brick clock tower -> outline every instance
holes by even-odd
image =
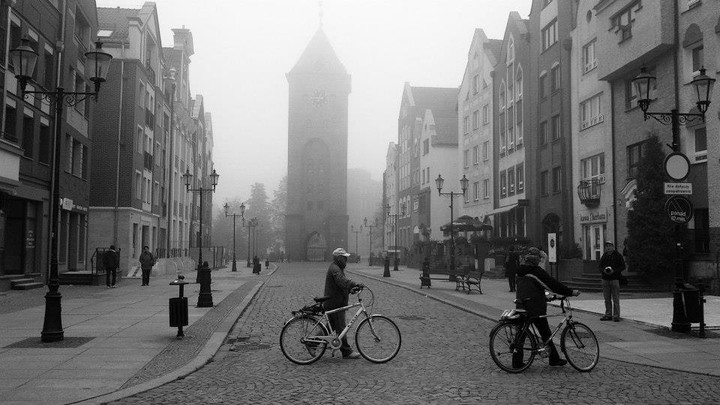
[[[289,85],[288,160],[286,225],[285,236],[286,256],[292,260],[324,261],[331,260],[331,251],[338,247],[348,248],[346,239],[348,222],[347,207],[347,151],[348,129],[348,97],[351,90],[351,77],[337,57],[321,27],[315,34],[292,70],[286,75]]]

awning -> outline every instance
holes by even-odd
[[[494,210],[488,213],[487,215],[493,215],[507,212],[518,206],[518,203],[514,203],[507,206],[501,207]]]
[[[452,223],[454,232],[471,232],[478,231],[491,230],[492,226],[489,224],[479,220],[476,216],[475,218],[465,215],[455,219]],[[441,230],[445,233],[449,233],[450,223],[448,223],[441,226]]]

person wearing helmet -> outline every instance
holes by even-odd
[[[528,317],[534,317],[533,323],[544,341],[548,340],[552,333],[547,318],[538,316],[547,315],[547,301],[545,295],[546,290],[564,296],[577,296],[581,292],[569,288],[551,276],[539,266],[541,258],[539,249],[531,246],[523,262],[518,269],[516,287],[517,308],[526,310]],[[549,362],[550,366],[563,366],[568,362],[560,357],[554,345],[551,340],[548,344]],[[522,351],[518,351],[517,355],[513,355],[513,363],[522,363]]]
[[[326,274],[324,294],[330,298],[323,303],[324,309],[327,311],[349,305],[348,304],[349,295],[352,289],[357,287],[362,288],[365,286],[361,283],[355,282],[346,277],[344,270],[346,266],[349,255],[343,248],[338,248],[333,251],[333,261],[330,265]],[[346,326],[346,313],[343,311],[327,315],[333,329],[339,334]],[[347,337],[343,337],[340,350],[344,359],[356,359],[360,357],[359,353],[352,350],[347,340]]]

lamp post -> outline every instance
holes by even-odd
[[[247,267],[251,267],[252,266],[250,257],[251,249],[251,229],[257,226],[257,218],[253,218],[249,220],[248,221],[246,226],[245,221],[245,219],[243,219],[243,227],[247,227],[248,229],[248,238],[247,259]]]
[[[358,234],[362,232],[363,228],[363,227],[361,224],[358,230],[355,230],[354,226],[352,224],[351,226],[351,232],[355,233],[355,237],[356,241],[355,246],[355,252],[354,252],[359,258],[358,251]]]
[[[366,228],[369,228],[369,255],[368,253],[369,266],[372,266],[371,256],[372,254],[372,228],[378,226],[378,221],[377,216],[374,220],[374,223],[368,224],[368,219],[365,217],[363,221]]]
[[[454,198],[464,195],[468,187],[469,181],[464,174],[460,181],[462,193],[452,191],[443,193],[442,191],[444,180],[439,173],[435,181],[439,196],[446,196],[450,197],[450,242],[450,269],[451,279],[454,278],[455,262],[455,251],[454,234],[453,223],[454,219],[453,216]]]
[[[18,80],[23,98],[31,94],[55,104],[54,118],[55,122],[55,130],[53,146],[53,164],[52,171],[49,213],[49,221],[51,228],[49,236],[50,258],[50,266],[48,280],[48,286],[49,290],[45,296],[46,304],[43,329],[41,335],[42,342],[51,342],[63,340],[64,336],[61,313],[61,302],[62,296],[59,291],[58,254],[59,221],[60,213],[60,159],[62,147],[62,117],[64,105],[74,106],[91,96],[96,100],[102,83],[106,80],[112,55],[102,52],[102,42],[96,42],[96,50],[85,53],[86,60],[85,67],[90,81],[94,83],[94,92],[66,92],[63,87],[58,87],[53,91],[26,91],[25,89],[32,76],[39,55],[30,47],[28,38],[23,38],[21,46],[10,51],[10,57],[13,64],[15,76]]]
[[[651,89],[655,87],[656,77],[649,74],[643,66],[639,75],[632,80],[637,93],[638,105],[642,109],[644,121],[651,117],[665,126],[671,124],[672,134],[672,147],[674,155],[681,155],[681,159],[687,161],[687,157],[680,152],[680,125],[699,118],[704,122],[706,113],[708,109],[715,79],[707,76],[704,66],[700,68],[699,73],[691,82],[696,92],[697,98],[696,105],[700,113],[679,113],[677,107],[668,112],[648,112],[649,106],[652,100],[650,93]],[[673,331],[689,332],[691,328],[686,316],[685,300],[683,287],[685,279],[681,253],[683,248],[681,240],[682,226],[680,222],[675,221],[676,253],[674,304],[673,319],[671,325]],[[704,323],[701,319],[701,336],[704,337]]]
[[[169,71],[169,75],[166,79],[170,84],[171,88],[170,101],[170,123],[169,138],[166,142],[169,146],[169,151],[174,151],[174,109],[176,89],[176,69],[172,67]],[[172,227],[172,211],[173,191],[172,189],[173,181],[167,181],[167,225],[166,248],[166,257],[170,258]],[[169,152],[166,164],[172,174],[173,171],[173,154]],[[116,181],[119,185],[120,170],[117,171]],[[119,160],[120,149],[118,146],[118,162]]]
[[[208,266],[205,266],[202,258],[203,222],[203,197],[205,193],[211,193],[215,191],[219,176],[214,169],[210,176],[212,188],[205,188],[201,186],[198,188],[190,188],[191,180],[193,176],[187,168],[183,176],[184,181],[186,188],[186,192],[198,193],[200,198],[199,213],[199,224],[200,236],[198,244],[199,249],[198,260],[198,280],[200,284],[200,291],[198,297],[197,307],[213,307],[212,295],[210,286],[211,282],[211,272]]]
[[[226,217],[231,216],[233,217],[233,255],[232,272],[237,272],[236,255],[236,217],[240,217],[244,219],[244,214],[245,206],[241,203],[240,209],[242,213],[238,214],[229,214],[229,205],[225,202],[224,208]]]
[[[398,217],[406,215],[406,205],[404,202],[401,206],[401,213],[397,213],[393,214],[390,213],[390,208],[391,208],[389,204],[386,205],[387,213],[388,218],[393,218],[394,224],[394,231],[395,235],[394,236],[395,242],[394,257],[394,261],[393,270],[398,271],[399,258],[398,257]]]

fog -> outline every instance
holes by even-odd
[[[264,183],[270,197],[287,170],[287,137],[288,87],[285,75],[293,66],[320,25],[322,9],[322,27],[340,59],[352,77],[352,91],[349,98],[348,167],[368,170],[374,179],[382,180],[388,143],[396,140],[400,100],[405,81],[414,86],[439,87],[458,87],[461,81],[473,32],[481,27],[489,38],[502,39],[509,11],[517,11],[524,19],[529,15],[531,0],[496,1],[474,0],[299,0],[156,0],[161,37],[163,47],[172,47],[172,28],[186,27],[192,31],[195,51],[190,67],[190,92],[204,96],[205,111],[212,114],[215,166],[220,177],[215,198],[217,207],[230,198],[249,198],[251,183]],[[97,7],[141,8],[143,2],[136,0],[97,0]]]

